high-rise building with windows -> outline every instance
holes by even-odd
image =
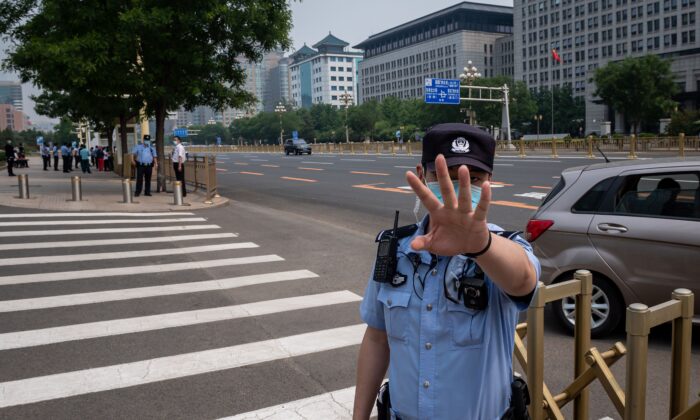
[[[5,104],[13,106],[15,110],[19,111],[23,111],[22,87],[20,82],[8,81],[0,81],[0,104]]]
[[[700,30],[699,8],[695,0],[514,0],[515,76],[533,89],[548,89],[554,86],[570,85],[575,95],[585,97],[586,103],[585,132],[600,132],[602,123],[609,120],[616,131],[624,131],[625,125],[621,116],[604,105],[597,103],[593,95],[595,87],[590,81],[596,69],[610,62],[651,54],[671,59],[671,68],[681,92],[676,98],[684,107],[697,108],[700,103]],[[557,50],[562,62],[555,62],[552,57],[552,49]]]
[[[423,88],[426,78],[458,78],[469,60],[473,62],[485,78],[500,75],[513,76],[512,48],[513,14],[511,7],[462,2],[455,5],[371,36],[354,47],[364,50],[364,59],[360,66],[361,82],[361,101],[375,99],[380,101],[388,96],[403,98],[423,98]]]
[[[293,62],[289,65],[291,100],[294,106],[307,108],[314,104],[330,104],[337,107],[345,106],[341,96],[345,93],[352,96],[352,103],[357,103],[358,73],[358,68],[362,58],[362,53],[347,50],[348,43],[330,34],[314,45],[313,49],[305,45],[289,57]]]

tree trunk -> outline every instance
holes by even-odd
[[[109,125],[107,128],[108,145],[108,149],[113,155],[113,146],[114,142],[113,135],[113,131],[115,127],[113,125]]]
[[[164,151],[164,123],[166,115],[166,107],[164,103],[160,102],[156,104],[155,116],[156,120],[156,152],[158,156],[159,162],[157,174],[157,181],[156,192],[166,192],[165,165],[166,163]]]
[[[125,162],[128,157],[128,153],[127,130],[127,116],[123,113],[119,116],[120,128],[120,152],[122,156],[122,177],[130,179],[131,175],[130,173],[125,173]]]

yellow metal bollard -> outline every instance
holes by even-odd
[[[575,300],[575,353],[574,358],[575,368],[574,377],[577,378],[582,375],[587,368],[585,357],[590,347],[591,314],[592,278],[590,271],[584,270],[577,270],[574,275],[574,279],[580,281],[580,293],[576,295]],[[574,418],[578,420],[589,419],[588,413],[589,395],[587,387],[578,395],[574,401]]]
[[[673,299],[681,302],[680,317],[676,318],[672,321],[673,325],[672,342],[672,352],[671,393],[669,418],[672,418],[680,414],[688,408],[688,399],[690,380],[690,376],[692,337],[692,321],[694,313],[694,295],[689,289],[676,289],[672,294]]]
[[[392,156],[396,156],[395,143],[394,141],[391,141],[391,148]]]
[[[368,153],[367,147],[367,143],[365,142],[363,142],[363,150],[365,155],[369,154]]]
[[[591,159],[595,158],[594,157],[593,152],[593,139],[592,135],[589,135],[587,139],[588,145],[588,153],[587,157]]]
[[[409,138],[407,145],[407,150],[408,156],[412,156],[412,144],[410,139]]]
[[[627,349],[625,411],[624,420],[645,419],[645,402],[647,377],[648,345],[648,337],[650,330],[650,309],[645,305],[640,303],[630,304],[627,310],[626,326],[627,334]]]
[[[558,158],[556,142],[556,138],[552,138],[551,143],[552,153],[551,157],[554,158]]]
[[[381,148],[380,150],[381,145],[379,141],[376,142],[377,148],[377,153],[378,155],[381,154]]]
[[[524,138],[521,137],[519,141],[519,150],[520,148],[519,156],[520,158],[524,158],[526,157],[525,148]]]
[[[685,156],[685,134],[683,133],[679,133],[679,157],[684,158]]]
[[[633,133],[630,137],[630,151],[628,155],[628,159],[637,159],[636,150],[636,141],[637,141],[636,137]]]
[[[350,146],[351,154],[353,154],[354,156],[355,152],[354,147],[354,143],[350,143]]]

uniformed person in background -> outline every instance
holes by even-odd
[[[52,147],[53,163],[54,171],[58,171],[59,151],[57,144],[53,144]]]
[[[186,195],[185,179],[184,166],[186,159],[186,152],[184,147],[179,136],[173,136],[174,146],[172,156],[173,169],[175,173],[176,180],[181,182],[182,196],[185,197]]]
[[[409,420],[426,419],[486,419],[517,418],[510,408],[513,379],[512,362],[515,329],[519,313],[529,305],[540,274],[540,265],[528,243],[515,232],[507,232],[486,220],[492,195],[490,186],[496,142],[488,133],[466,124],[441,124],[429,129],[424,138],[421,164],[417,166],[416,174],[407,173],[407,180],[429,214],[419,223],[397,229],[396,265],[387,282],[375,281],[382,276],[375,271],[370,277],[360,311],[367,328],[359,353],[354,411],[354,419],[368,419],[376,398],[380,418]],[[393,228],[380,234],[379,240],[393,234]],[[379,388],[388,369],[389,382]]]
[[[5,149],[6,167],[7,165],[8,176],[16,176],[13,171],[15,162],[15,152],[13,144],[12,146],[12,141],[8,139],[6,142]]]
[[[138,144],[134,149],[132,155],[132,165],[136,165],[136,173],[137,181],[134,195],[138,197],[143,189],[145,196],[151,196],[150,191],[151,180],[153,168],[158,166],[156,149],[151,144],[151,139],[150,135],[143,135],[143,142]]]

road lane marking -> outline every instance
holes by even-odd
[[[17,243],[9,244],[0,244],[0,251],[5,250],[40,249],[51,248],[68,248],[94,246],[122,245],[168,242],[174,242],[194,240],[233,238],[238,237],[238,234],[232,233],[219,233],[215,234],[185,235],[138,238],[109,239],[103,240],[62,241],[54,242]]]
[[[263,165],[259,165],[263,167],[277,168],[281,167],[279,165],[265,164],[261,164]]]
[[[548,193],[534,192],[527,192],[529,193],[515,194],[514,195],[514,196],[521,197],[532,198],[540,200],[544,198],[547,194]]]
[[[238,162],[234,162],[234,165],[246,166],[250,165],[248,163]]]
[[[23,226],[47,226],[59,224],[62,226],[67,225],[79,225],[100,224],[104,225],[123,224],[143,224],[147,223],[196,222],[202,222],[207,220],[205,218],[197,217],[191,218],[181,218],[159,219],[146,219],[142,220],[124,219],[108,219],[86,220],[73,220],[51,221],[30,221],[8,222],[0,222],[0,227]]]
[[[513,164],[507,164],[499,163],[495,163],[494,166],[507,166],[511,167],[515,165]]]
[[[300,170],[317,171],[323,171],[326,169],[318,168],[313,168],[301,167],[296,168]]]
[[[527,158],[529,159],[498,159],[498,162],[524,162],[555,163],[561,163],[561,161],[559,160],[544,160],[540,159],[540,160],[535,159],[531,159]]]
[[[293,401],[240,414],[230,417],[223,418],[218,420],[251,420],[274,419],[342,419],[351,418],[354,404],[355,391],[355,387],[347,388]],[[377,416],[376,405],[369,416],[373,418]]]
[[[385,173],[370,172],[356,171],[352,171],[349,173],[354,174],[370,175],[383,176],[388,176],[391,174]]]
[[[269,262],[284,261],[284,259],[276,254],[258,256],[220,259],[214,260],[194,261],[182,263],[176,263],[149,265],[142,265],[121,267],[45,273],[37,274],[2,276],[0,278],[0,286],[16,284],[23,284],[61,281],[93,278],[97,281],[109,277],[170,272],[184,270],[189,270],[238,265]]]
[[[10,231],[0,232],[0,237],[15,237],[38,236],[80,235],[95,234],[130,233],[163,232],[174,231],[204,230],[219,229],[222,227],[214,224],[208,225],[194,225],[174,226],[152,227],[128,228],[111,228],[89,229],[34,230],[26,231]]]
[[[263,162],[267,162],[270,160],[264,159],[250,159],[250,161]]]
[[[303,182],[312,183],[318,182],[318,180],[302,178],[288,177],[284,176],[279,178],[293,181],[299,181]]]
[[[221,172],[227,172],[227,170],[222,168],[216,168],[216,171]]]
[[[252,317],[278,313],[361,301],[362,297],[348,290],[263,301],[237,305],[129,318],[78,324],[47,328],[6,333],[0,334],[0,351],[5,350],[31,347],[66,342],[165,329]]]
[[[178,248],[171,247],[163,249],[157,249],[115,252],[96,253],[61,255],[41,256],[10,258],[0,258],[0,266],[11,266],[33,264],[46,264],[76,262],[96,261],[118,259],[143,258],[148,257],[174,255],[186,255],[195,253],[212,252],[228,250],[258,248],[257,244],[250,242],[219,244]]]
[[[240,173],[238,174],[253,175],[257,176],[261,176],[265,175],[263,173],[253,172],[242,171],[237,173]]]
[[[530,188],[541,189],[551,190],[552,188],[553,187],[543,186],[530,186]]]
[[[355,158],[349,159],[351,158],[345,159],[342,158],[339,160],[344,161],[362,162],[374,162],[377,160],[375,159],[353,159]]]
[[[0,407],[7,407],[118,389],[225,370],[347,347],[360,344],[366,328],[365,323],[351,326],[324,330],[233,346],[108,366],[23,379],[0,383],[3,397],[0,401]]]
[[[26,213],[4,214],[0,215],[0,218],[41,218],[45,217],[49,218],[70,217],[145,217],[168,216],[191,216],[195,213],[187,212],[155,212],[151,213],[145,212],[136,213],[118,212],[84,212],[74,212],[70,213]]]
[[[512,207],[535,210],[539,208],[538,206],[527,205],[527,204],[516,202],[498,200],[500,201],[492,201],[489,205],[494,205]]]
[[[375,185],[381,185],[382,183],[378,184],[365,184],[353,185],[352,187],[356,188],[372,190],[376,191],[393,192],[407,194],[413,194],[413,192],[404,190],[400,188],[382,187],[378,187]]]
[[[491,186],[494,187],[494,186],[499,187],[510,187],[514,185],[514,184],[505,183],[496,181],[490,181]]]
[[[394,166],[394,168],[405,169],[411,169],[415,170],[417,168],[414,166]]]
[[[73,294],[21,299],[4,301],[0,301],[0,313],[84,305],[109,302],[193,293],[226,290],[255,285],[314,278],[319,278],[317,274],[307,270],[298,270],[234,277],[221,279],[157,286],[153,286]]]
[[[551,178],[555,179],[559,179],[562,177],[558,176],[554,176]]]
[[[325,162],[307,161],[303,161],[300,163],[308,164],[312,164],[329,165],[334,165],[334,163],[332,162]]]

